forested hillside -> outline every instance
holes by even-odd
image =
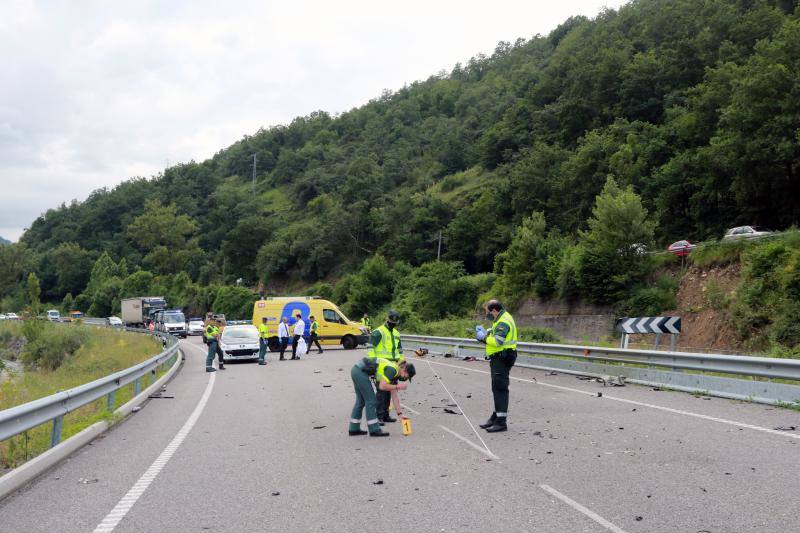
[[[677,239],[712,239],[739,222],[785,229],[800,219],[800,18],[791,0],[639,0],[591,19],[572,17],[548,35],[498,45],[491,57],[477,56],[445,73],[409,85],[336,117],[322,111],[247,136],[206,161],[174,165],[155,178],[134,178],[112,189],[98,189],[85,201],[53,208],[33,222],[18,244],[0,249],[0,296],[5,307],[24,303],[28,295],[19,283],[34,271],[46,301],[62,300],[99,315],[115,311],[120,297],[147,292],[165,293],[175,303],[199,311],[212,307],[245,312],[256,289],[269,294],[305,290],[335,297],[351,314],[378,310],[391,302],[424,321],[467,312],[488,290],[514,301],[529,295],[580,298],[629,310],[668,306],[669,287],[653,283],[654,262],[639,246],[661,247]],[[255,191],[251,183],[254,154],[257,161]],[[440,230],[442,262],[436,262]]]

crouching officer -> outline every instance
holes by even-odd
[[[216,370],[212,365],[215,352],[218,357],[218,366],[220,370],[224,370],[223,354],[219,344],[220,330],[217,324],[210,321],[204,333],[208,346],[208,352],[206,362],[206,372],[215,372]]]
[[[370,436],[382,437],[390,435],[381,429],[377,416],[376,407],[376,396],[373,390],[370,377],[374,377],[377,383],[377,388],[390,394],[393,399],[399,416],[404,417],[400,408],[399,396],[397,391],[407,389],[407,383],[398,383],[398,381],[410,381],[416,373],[414,365],[405,363],[399,364],[384,359],[365,357],[356,363],[351,370],[351,377],[354,385],[356,400],[351,415],[348,432],[350,436],[365,435],[367,431],[362,430],[360,424],[362,413],[366,407],[366,414],[367,424]]]
[[[400,319],[399,313],[393,310],[389,310],[386,323],[372,331],[370,338],[371,347],[368,351],[368,358],[378,358],[387,360],[397,364],[405,362],[399,333],[397,329]],[[377,409],[377,415],[380,422],[394,422],[397,420],[389,415],[389,407],[392,396],[389,392],[376,387]],[[393,402],[396,412],[399,407],[398,403]]]
[[[506,311],[498,300],[492,299],[486,305],[487,319],[493,321],[492,328],[487,331],[481,326],[476,326],[476,339],[486,344],[486,356],[490,362],[491,384],[494,401],[494,411],[488,421],[479,426],[489,432],[499,432],[507,430],[507,414],[509,403],[510,370],[515,363],[517,356],[517,328],[511,314]]]

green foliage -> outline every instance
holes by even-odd
[[[127,236],[146,254],[143,260],[157,272],[164,273],[173,273],[182,270],[190,259],[200,252],[196,241],[188,239],[197,231],[197,224],[192,218],[184,214],[178,214],[178,210],[175,204],[164,206],[157,200],[147,200],[144,206],[144,212],[132,220],[126,230]]]
[[[217,291],[216,296],[210,308],[215,312],[225,314],[227,318],[240,320],[252,318],[254,302],[258,299],[258,295],[252,291],[244,287],[230,286],[221,286]]]
[[[397,290],[397,298],[406,308],[412,310],[422,321],[431,321],[460,315],[471,309],[474,304],[477,293],[476,289],[465,276],[465,271],[462,264],[458,262],[442,262],[425,263],[413,271],[410,276],[401,281]]]
[[[58,368],[81,347],[87,336],[87,331],[81,327],[62,326],[53,324],[44,324],[44,327],[31,337],[26,333],[27,342],[22,353],[22,360],[28,368],[52,371]]]
[[[703,292],[703,298],[707,306],[717,311],[721,311],[728,308],[730,304],[730,295],[727,294],[716,280],[711,280],[702,288]]]
[[[392,298],[395,282],[395,275],[383,256],[377,255],[365,261],[362,267],[358,273],[351,275],[347,285],[347,290],[345,298],[347,303],[347,312],[353,316],[361,316],[363,313],[379,309],[389,302]]]
[[[28,300],[33,313],[37,315],[40,305],[40,301],[41,289],[39,279],[35,273],[31,272],[28,276],[27,281],[27,290]]]
[[[668,276],[660,276],[654,285],[637,286],[628,298],[619,304],[617,311],[620,316],[657,316],[666,311],[675,309],[677,305],[677,298],[678,280]]]

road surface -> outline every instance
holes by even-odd
[[[800,426],[800,413],[791,410],[631,386],[612,388],[571,376],[514,368],[508,433],[489,435],[478,429],[487,447],[482,446],[458,405],[476,426],[492,411],[487,364],[447,359],[414,360],[419,373],[402,397],[413,420],[413,435],[404,438],[398,424],[387,424],[391,438],[348,437],[346,429],[354,394],[348,371],[363,351],[328,350],[324,355],[311,354],[299,361],[278,361],[273,353],[267,366],[229,363],[227,371],[204,373],[204,345],[196,338],[180,341],[187,363],[163,394],[174,398],[153,399],[132,417],[0,504],[0,531],[170,531],[606,531],[647,532],[800,531],[796,512],[800,432],[775,430],[777,426]],[[457,401],[455,406],[436,375]]]

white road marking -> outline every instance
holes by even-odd
[[[133,506],[144,493],[155,478],[174,454],[198,420],[207,403],[215,383],[216,373],[211,373],[205,390],[197,405],[183,426],[159,456],[126,494],[108,514],[95,529],[93,533],[105,533],[113,531],[119,523],[127,514]],[[202,351],[201,347],[196,347]]]
[[[433,369],[429,362],[425,360],[428,364],[429,368],[439,382],[450,398],[459,410],[479,440],[486,450],[490,455],[494,456],[494,455],[486,444],[469,418],[466,414],[463,408],[459,405],[457,401],[446,387],[441,379],[437,373],[433,371]]]
[[[406,410],[407,410],[416,415],[420,415],[421,413],[417,411],[405,404],[402,404],[401,402],[401,406]]]
[[[545,484],[541,484],[539,487],[550,494],[573,508],[607,529],[615,533],[625,533],[625,531],[597,514],[584,506],[576,502],[560,492]]]
[[[439,425],[440,428],[447,432],[451,434],[460,440],[464,442],[491,459],[495,460],[499,460],[499,458],[488,450],[481,447],[476,444],[467,438],[452,430],[443,425]]]
[[[797,439],[798,435],[787,434],[787,432],[736,421],[725,419],[688,411],[667,407],[603,394],[603,399],[615,401],[654,409],[681,415],[715,422],[719,423],[785,437]],[[511,376],[512,380],[530,383],[542,386],[581,394],[594,397],[596,393],[588,391],[516,377]],[[489,372],[441,362],[432,361],[431,363],[444,366],[480,373],[489,374]]]

